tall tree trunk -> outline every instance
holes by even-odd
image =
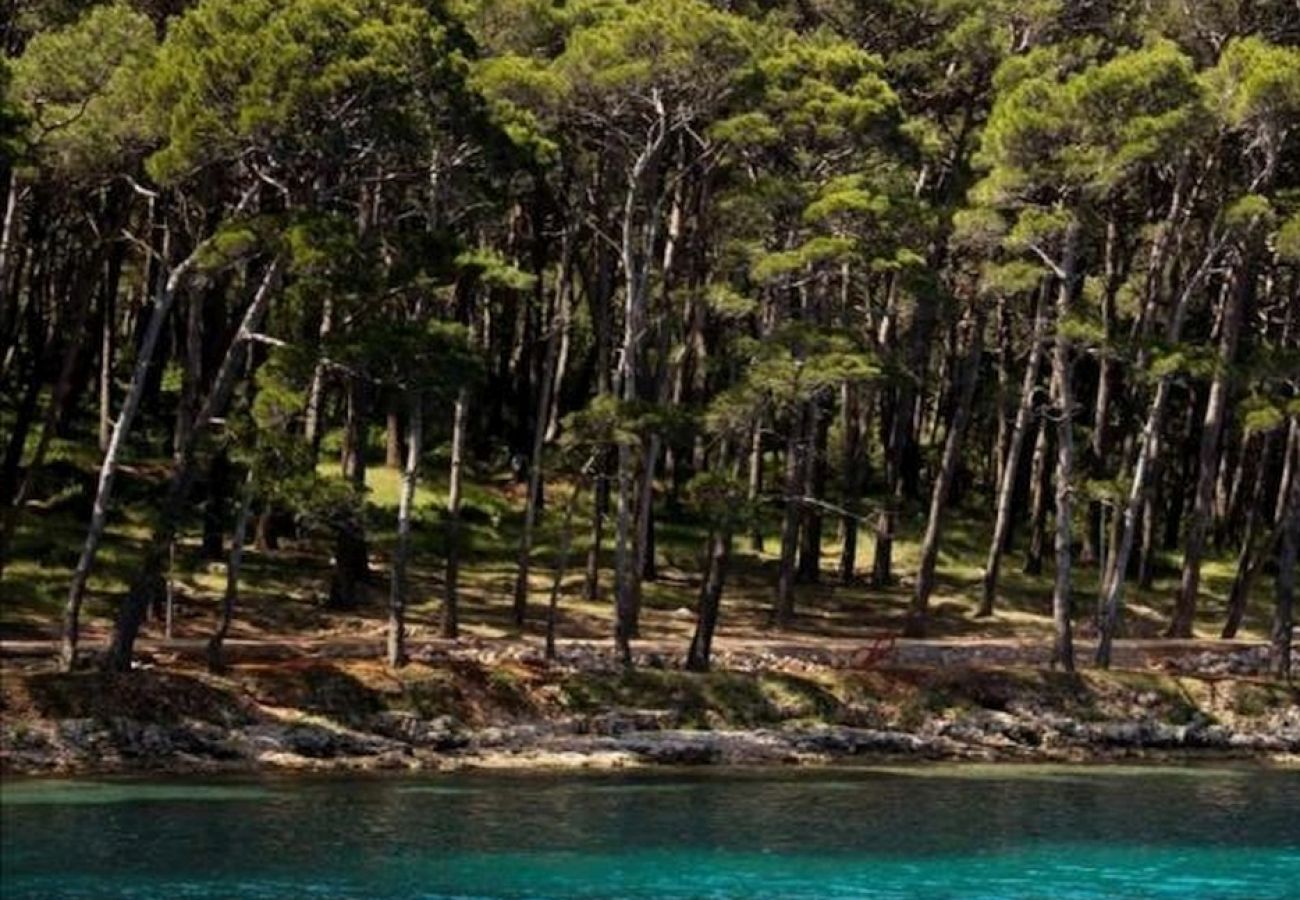
[[[114,362],[116,349],[116,303],[124,252],[119,248],[114,248],[108,263],[108,272],[103,293],[102,310],[100,361],[98,391],[99,414],[98,419],[98,444],[101,452],[106,450],[111,437],[112,427],[111,410]]]
[[[186,443],[177,447],[172,459],[166,492],[158,522],[147,545],[141,565],[118,609],[104,666],[111,671],[125,672],[130,669],[134,643],[146,612],[164,595],[166,587],[162,574],[165,561],[170,557],[177,530],[184,513],[195,468],[195,452],[198,436],[204,432],[211,420],[225,409],[239,372],[243,367],[245,345],[264,317],[283,262],[277,256],[268,266],[218,369],[205,399],[193,421],[194,427],[189,431]]]
[[[687,655],[686,670],[696,672],[706,672],[710,669],[712,642],[720,612],[720,606],[732,544],[732,530],[726,524],[710,529],[707,546],[707,567],[698,599],[696,625]]]
[[[463,386],[458,392],[453,417],[453,426],[447,500],[447,551],[444,585],[444,600],[441,623],[441,633],[444,638],[455,639],[459,634],[459,610],[458,581],[462,538],[461,531],[462,523],[461,514],[463,474],[469,399],[469,389]]]
[[[842,401],[843,479],[842,483],[843,503],[846,511],[841,517],[842,545],[838,576],[842,585],[852,584],[856,575],[860,495],[862,487],[862,471],[864,459],[860,421],[859,391],[856,385],[847,382],[841,387]]]
[[[668,135],[666,112],[661,108],[655,125],[651,130],[629,173],[622,217],[621,259],[625,282],[624,329],[619,373],[622,400],[629,405],[638,400],[637,380],[640,374],[640,348],[643,338],[649,290],[649,253],[655,245],[657,206],[643,227],[637,227],[642,192]],[[636,543],[635,453],[626,440],[620,440],[617,449],[617,475],[615,595],[616,599],[614,639],[616,650],[625,666],[632,665],[631,642],[635,628],[638,549]]]
[[[747,499],[752,508],[757,509],[762,488],[763,463],[762,442],[763,423],[761,418],[754,422],[748,461],[748,488]],[[751,550],[755,553],[762,553],[764,543],[760,516],[755,515],[750,535]]]
[[[180,287],[197,261],[197,253],[193,253],[172,270],[166,279],[162,279],[138,353],[135,369],[102,461],[89,528],[70,586],[64,609],[63,632],[60,655],[63,667],[68,671],[75,667],[79,635],[79,616],[85,590],[103,534],[111,506],[114,481],[127,434],[134,422],[152,366],[154,353],[165,321]]]
[[[599,598],[599,576],[600,556],[602,551],[605,523],[610,500],[609,475],[609,455],[607,450],[598,460],[593,493],[590,542],[586,560],[586,570],[584,584],[584,598],[593,601]]]
[[[1053,357],[1053,379],[1057,393],[1057,459],[1055,483],[1055,538],[1054,545],[1056,562],[1052,603],[1054,627],[1054,642],[1052,662],[1068,672],[1075,670],[1072,628],[1072,550],[1071,539],[1074,460],[1073,418],[1074,406],[1070,365],[1071,346],[1066,326],[1070,312],[1071,296],[1076,275],[1076,259],[1080,228],[1077,222],[1070,222],[1066,236],[1056,302],[1056,329]]]
[[[986,469],[990,493],[997,495],[1004,479],[1004,467],[1007,461],[1013,426],[1010,410],[1013,373],[1012,368],[1013,352],[1012,348],[1011,317],[1006,296],[1000,293],[996,304],[995,327],[997,342],[996,366],[997,384],[995,399],[996,429],[992,437],[989,464]]]
[[[416,490],[423,437],[423,401],[418,391],[412,392],[408,414],[407,451],[406,463],[402,471],[397,526],[397,544],[394,552],[390,591],[387,645],[387,662],[392,667],[399,667],[407,663],[405,610],[407,604],[408,582],[407,576],[410,550],[411,519]]]
[[[1292,452],[1292,470],[1283,517],[1279,521],[1280,534],[1276,583],[1276,602],[1271,631],[1270,668],[1276,677],[1289,679],[1291,675],[1292,642],[1294,625],[1294,598],[1300,542],[1300,443],[1295,443]],[[1300,420],[1292,418],[1291,428],[1293,435],[1300,430]]]
[[[921,547],[921,559],[913,598],[904,627],[904,635],[911,637],[925,637],[928,623],[928,604],[933,588],[944,515],[958,464],[966,423],[970,415],[983,352],[984,315],[978,309],[973,316],[969,355],[958,376],[956,401],[946,438],[941,464],[933,485],[928,520]]]
[[[1123,512],[1123,526],[1118,544],[1113,551],[1113,571],[1103,605],[1096,655],[1097,666],[1109,668],[1113,642],[1120,624],[1123,605],[1123,588],[1137,530],[1140,509],[1147,498],[1148,478],[1156,462],[1156,448],[1163,421],[1166,403],[1172,384],[1172,377],[1166,374],[1159,377],[1141,436],[1130,489]],[[1174,303],[1166,337],[1171,343],[1179,340],[1191,296],[1206,276],[1225,239],[1219,236],[1212,239],[1196,272],[1189,278]]]
[[[1220,636],[1225,640],[1235,638],[1244,616],[1251,587],[1260,560],[1264,554],[1257,546],[1261,508],[1264,502],[1267,473],[1267,462],[1270,456],[1274,436],[1270,433],[1264,437],[1254,469],[1250,503],[1245,513],[1245,522],[1233,580],[1228,597],[1225,621]],[[1244,449],[1248,449],[1254,444],[1261,443],[1248,441]]]
[[[565,507],[557,559],[548,602],[545,637],[545,659],[549,662],[555,660],[559,597],[562,591],[564,578],[566,574],[572,541],[573,517],[583,485],[579,475]]]
[[[207,488],[205,501],[203,505],[203,528],[201,551],[203,558],[210,560],[219,560],[223,553],[223,533],[228,511],[228,501],[230,470],[230,459],[225,447],[220,447],[213,454],[208,470]]]
[[[400,414],[398,409],[399,397],[393,396],[388,399],[388,405],[385,416],[385,467],[391,469],[399,471],[403,469],[402,439],[400,421]]]
[[[173,452],[190,443],[196,409],[202,381],[203,345],[203,311],[212,289],[208,289],[193,294],[185,308],[185,317],[183,337],[183,355],[181,388],[173,434]]]
[[[982,584],[982,599],[977,615],[983,617],[993,614],[1002,553],[1006,547],[1011,521],[1014,496],[1021,451],[1034,409],[1034,392],[1043,353],[1047,315],[1047,302],[1045,298],[1035,297],[1036,309],[1028,359],[1026,363],[1017,410],[1006,447],[1006,458],[1000,466],[1001,475],[993,534],[990,544]]]
[[[804,480],[803,493],[809,502],[803,503],[797,578],[804,583],[818,583],[820,579],[820,569],[823,517],[818,503],[824,496],[826,447],[829,419],[819,400],[815,399],[808,404],[807,429],[807,451],[804,461]]]
[[[366,439],[369,386],[358,376],[350,376],[346,388],[347,405],[342,453],[342,474],[356,489],[358,508],[347,511],[335,525],[334,565],[326,608],[337,611],[351,611],[362,605],[364,585],[370,578],[369,555],[363,495],[366,481],[367,453]]]
[[[209,640],[206,653],[208,669],[214,673],[223,670],[223,647],[231,625],[234,609],[238,601],[242,562],[252,504],[255,493],[255,479],[254,472],[251,468],[246,475],[232,537],[227,572],[226,584],[218,627]]]
[[[801,444],[803,436],[804,404],[800,403],[794,406],[787,441],[785,465],[785,493],[776,602],[773,612],[773,622],[778,627],[785,628],[791,623],[794,613],[794,591],[796,554],[798,543],[800,516],[800,495],[803,482],[803,474]]]
[[[324,396],[325,362],[323,358],[317,361],[313,369],[313,373],[308,392],[304,425],[304,437],[314,453],[318,452],[322,433],[322,407]],[[319,327],[318,344],[323,344],[332,331],[333,319],[333,300],[327,296],[323,302],[321,323]]]
[[[541,379],[537,391],[537,413],[535,417],[530,459],[528,491],[519,548],[513,602],[513,615],[515,624],[522,627],[526,619],[533,537],[542,496],[543,482],[543,453],[554,377],[558,358],[561,326],[568,316],[568,298],[570,286],[570,238],[566,233],[560,266],[560,281],[556,288],[556,316],[549,326]]]
[[[1200,567],[1212,515],[1212,508],[1220,441],[1227,407],[1229,387],[1229,371],[1234,358],[1252,275],[1244,261],[1237,269],[1235,282],[1224,287],[1226,293],[1219,345],[1219,362],[1212,380],[1201,433],[1198,472],[1191,520],[1188,527],[1181,582],[1167,636],[1188,638],[1192,636],[1200,584]]]

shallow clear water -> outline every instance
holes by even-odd
[[[1300,898],[1300,772],[1244,768],[943,767],[856,770],[532,775],[461,774],[437,777],[128,781],[19,781],[0,786],[0,892],[6,898],[91,897],[169,898],[416,897],[499,898],[840,898]]]

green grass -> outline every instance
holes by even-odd
[[[286,540],[277,551],[247,551],[236,633],[249,637],[336,632],[377,635],[384,626],[388,554],[394,542],[400,473],[372,464],[367,473],[367,518],[375,578],[370,605],[355,615],[326,613],[320,602],[328,589],[330,542],[325,534]],[[21,519],[0,593],[0,628],[8,637],[51,632],[57,627],[71,571],[84,538],[87,498],[93,468],[69,446],[42,482],[42,493]],[[1041,577],[1022,574],[1023,524],[1015,548],[1005,562],[995,617],[974,619],[989,523],[965,510],[953,510],[948,517],[931,606],[931,634],[936,637],[1044,637],[1050,634],[1051,563]],[[523,488],[507,479],[469,471],[464,485],[461,590],[466,633],[487,637],[517,634],[509,612],[517,567]],[[898,627],[909,603],[924,519],[920,504],[901,515],[893,554],[898,583],[884,588],[836,583],[840,548],[837,518],[825,519],[821,583],[800,585],[792,636],[861,636],[865,630]],[[691,630],[704,530],[687,514],[670,519],[664,502],[655,512],[659,579],[643,584],[643,636],[687,641]],[[119,498],[91,580],[86,612],[89,623],[102,625],[126,587],[149,529],[149,503],[156,494],[160,462],[141,460],[123,470]],[[440,610],[447,535],[445,468],[423,472],[415,503],[415,537],[410,616],[414,635],[434,634]],[[764,551],[752,552],[748,535],[738,535],[725,597],[721,634],[740,636],[765,634],[776,579],[779,509],[767,509],[763,523]],[[611,632],[610,583],[612,523],[608,524],[602,563],[602,598],[590,602],[580,596],[590,529],[590,494],[578,508],[561,610],[561,635],[604,638]],[[199,558],[197,512],[185,529],[173,573],[178,595],[177,634],[199,636],[210,631],[225,584],[225,562]],[[547,486],[547,506],[535,532],[528,629],[539,631],[559,542],[559,518],[572,486],[554,482]],[[1165,558],[1151,591],[1129,585],[1126,629],[1133,636],[1157,636],[1166,621],[1175,588],[1177,558]],[[1197,632],[1206,637],[1218,634],[1233,573],[1232,559],[1212,558],[1205,563]],[[1257,578],[1242,634],[1257,637],[1265,632],[1271,609],[1271,579]],[[1084,625],[1097,602],[1097,567],[1078,565],[1074,574],[1075,613]],[[860,529],[856,571],[869,573],[874,549],[870,529]],[[337,463],[322,465],[322,474],[337,475]]]

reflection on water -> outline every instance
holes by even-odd
[[[5,897],[285,897],[831,897],[1169,897],[1300,898],[1300,772],[1253,769],[946,766],[819,771],[503,775],[473,774],[412,778],[133,782],[18,782],[0,789],[0,893]]]

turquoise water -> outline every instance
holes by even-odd
[[[124,781],[19,781],[0,786],[0,896],[7,898],[326,898],[1120,898],[1300,898],[1300,772],[1246,768],[1188,769],[949,766],[804,772],[663,772],[616,774],[403,776],[390,778]]]

